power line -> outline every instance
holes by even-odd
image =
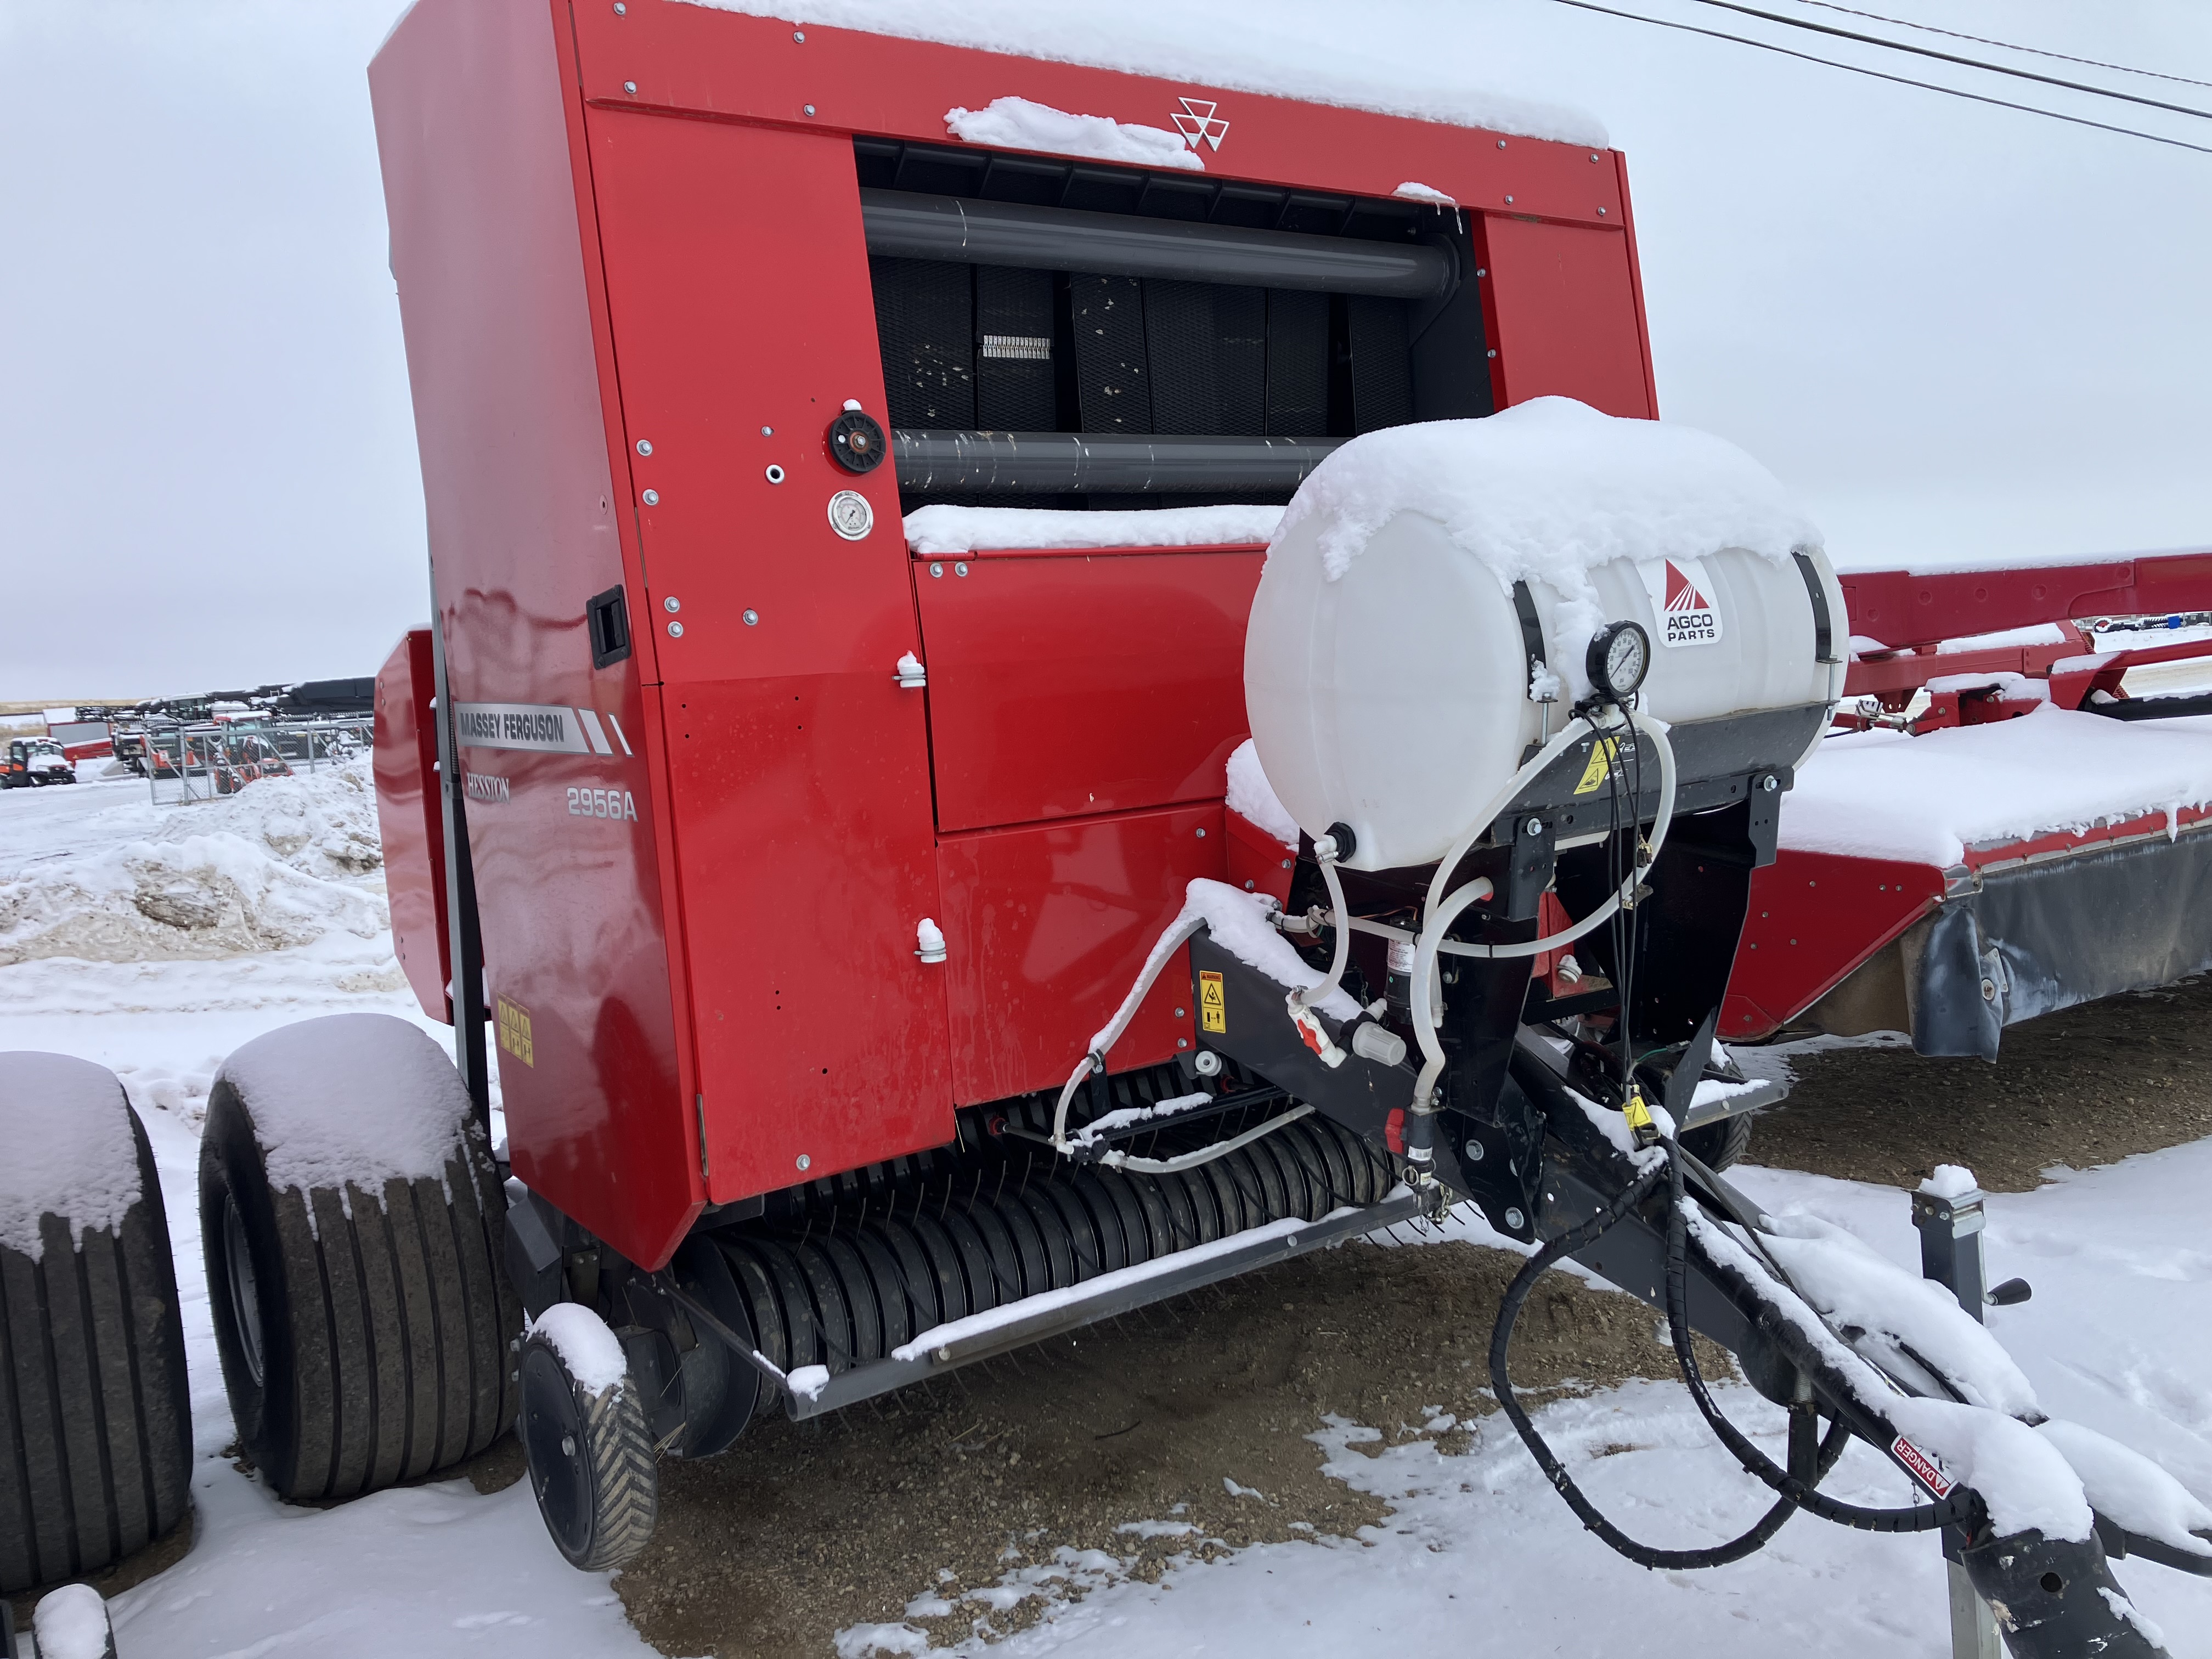
[[[1858,9],[1826,0],[1797,0],[1804,5],[1983,45],[1997,46],[2008,51],[2186,85],[2212,88],[2212,82],[2174,75],[2062,53]]]
[[[2187,106],[2001,64],[1766,10],[1732,0],[1696,0],[1699,3],[1826,35],[1875,46],[1963,66],[2210,120],[2212,112]]]
[[[2212,147],[2136,130],[1874,70],[1850,63],[1822,58],[1766,41],[1674,21],[1655,18],[1595,3],[1591,0],[1556,0],[1557,3],[1650,25],[1748,46],[1799,60],[1838,69],[1886,82],[1926,89],[1990,106],[2043,116],[2049,118],[2212,155]]]

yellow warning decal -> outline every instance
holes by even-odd
[[[1603,785],[1618,761],[1618,739],[1601,738],[1593,746],[1589,762],[1573,793],[1577,796],[1592,793]]]
[[[1206,1033],[1225,1034],[1225,1000],[1223,976],[1219,972],[1202,970],[1200,975],[1200,1030]]]
[[[503,1052],[513,1055],[526,1066],[534,1067],[534,1048],[530,1015],[526,1010],[501,995],[496,998],[496,1026],[498,1048]]]

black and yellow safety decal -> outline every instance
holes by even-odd
[[[1199,975],[1200,1030],[1206,1033],[1225,1034],[1225,998],[1222,973],[1202,969]]]

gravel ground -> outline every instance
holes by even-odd
[[[1756,1127],[1751,1158],[1760,1164],[1864,1182],[1911,1187],[1941,1162],[1969,1165],[1986,1191],[2032,1191],[2052,1165],[2086,1168],[2212,1135],[2212,976],[2198,976],[2157,991],[2124,995],[2051,1014],[2006,1030],[1997,1060],[1922,1058],[1901,1045],[1784,1050],[1796,1077],[1789,1102]]]

